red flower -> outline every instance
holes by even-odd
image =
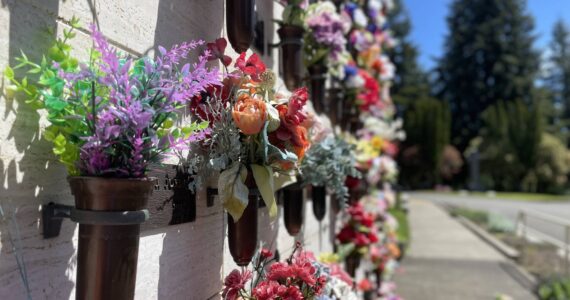
[[[292,300],[302,300],[304,299],[303,295],[297,286],[288,286],[282,285],[275,281],[262,281],[258,286],[253,289],[252,296],[257,300],[271,300],[275,299]]]
[[[337,239],[343,244],[351,242],[355,237],[356,235],[356,233],[352,227],[353,226],[346,226],[341,229],[341,230],[337,235]]]
[[[237,270],[233,270],[224,280],[224,289],[222,295],[224,299],[233,300],[237,299],[240,290],[243,289],[247,281],[249,281],[252,277],[252,272],[248,270],[241,272]]]
[[[357,247],[364,247],[369,245],[370,243],[370,241],[367,235],[359,232],[355,234],[357,235],[356,236],[354,242]]]
[[[370,281],[369,280],[365,278],[366,279],[362,279],[358,284],[358,289],[362,291],[368,291],[372,290],[373,287]]]
[[[266,259],[272,258],[273,256],[273,254],[269,249],[263,248],[260,253],[261,257],[262,257]]]
[[[208,60],[211,61],[216,59],[220,59],[224,66],[226,66],[226,67],[230,65],[232,61],[231,57],[228,56],[224,54],[225,50],[227,46],[227,41],[223,38],[219,38],[213,42],[209,43],[207,43],[207,47],[210,52],[210,56]]]
[[[252,54],[246,61],[245,57],[247,53],[243,52],[236,61],[236,67],[246,74],[251,76],[252,80],[256,82],[260,82],[259,76],[266,70],[266,66],[256,53]]]
[[[359,94],[357,98],[360,103],[360,109],[364,111],[369,111],[372,106],[377,106],[380,102],[380,87],[377,81],[367,72],[363,70],[359,70],[359,74],[364,80],[364,85],[363,89]]]
[[[300,124],[308,117],[302,109],[308,100],[308,94],[306,88],[302,88],[296,90],[291,97],[288,104],[281,104],[276,106],[277,111],[279,112],[280,124],[279,128],[268,136],[271,144],[283,150],[287,150],[296,153],[299,162],[302,160],[306,151],[310,145],[307,129]],[[294,165],[290,164],[286,164],[282,166],[285,170],[289,169]]]
[[[294,125],[300,125],[307,117],[306,112],[303,111],[303,109],[308,100],[308,92],[306,86],[295,90],[289,100],[287,107],[288,109],[286,115],[286,121],[289,126]]]
[[[357,188],[360,183],[360,179],[356,178],[357,177],[348,176],[345,181],[345,185],[350,189]]]

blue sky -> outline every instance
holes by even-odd
[[[447,32],[447,25],[445,20],[448,14],[448,7],[452,0],[404,0],[405,5],[410,13],[413,27],[411,36],[411,40],[420,47],[420,64],[426,69],[430,69],[435,66],[433,58],[441,56],[443,49],[444,38]],[[542,49],[548,45],[553,24],[560,18],[564,19],[570,26],[570,0],[527,0],[527,6],[528,10],[535,19],[535,34],[537,37],[535,47]]]

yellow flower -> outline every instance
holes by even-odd
[[[384,144],[384,140],[379,136],[374,136],[370,141],[371,146],[375,149],[377,150],[381,150],[383,148]]]
[[[340,260],[339,256],[337,255],[338,254],[325,252],[326,253],[321,253],[318,257],[318,261],[319,261],[326,264],[334,263],[338,263]]]

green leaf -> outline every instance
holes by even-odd
[[[273,218],[277,216],[277,205],[275,199],[275,189],[273,172],[271,168],[267,166],[253,164],[250,165],[256,184],[265,203],[269,211],[270,216]]]
[[[8,65],[5,69],[4,74],[4,76],[8,79],[12,81],[14,78],[14,73],[13,69],[9,66]]]
[[[240,162],[235,162],[230,168],[221,172],[218,179],[218,193],[223,205],[226,210],[233,218],[236,223],[239,220],[248,204],[249,198],[248,200],[249,191],[247,187],[244,183],[247,176],[247,169]]]
[[[45,100],[45,104],[47,109],[51,111],[55,111],[58,112],[63,110],[67,105],[67,103],[66,102],[61,100],[60,98],[51,96],[47,96]]]

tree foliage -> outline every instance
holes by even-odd
[[[490,106],[500,101],[523,101],[531,104],[533,86],[538,67],[538,54],[531,48],[534,41],[532,31],[534,26],[532,17],[526,12],[526,4],[524,0],[454,0],[451,6],[451,12],[447,19],[450,34],[446,37],[444,55],[439,61],[438,72],[438,81],[436,87],[438,96],[449,103],[452,114],[452,132],[453,142],[460,150],[464,150],[471,139],[477,135],[482,125],[480,114]]]
[[[488,188],[499,190],[519,190],[536,191],[537,187],[536,169],[538,162],[543,130],[542,114],[540,105],[528,105],[521,100],[508,102],[502,101],[491,106],[481,114],[484,125],[481,131],[481,137],[476,138],[471,141],[471,147],[468,152],[478,148],[481,153],[481,170],[484,180],[483,184]]]
[[[433,99],[428,98],[413,102],[406,112],[404,126],[407,136],[402,153],[400,158],[402,166],[401,175],[401,180],[403,184],[411,187],[431,187],[436,184],[440,183],[440,168],[442,161],[442,157],[445,146],[449,144],[450,136],[450,114],[449,109],[446,103]]]

